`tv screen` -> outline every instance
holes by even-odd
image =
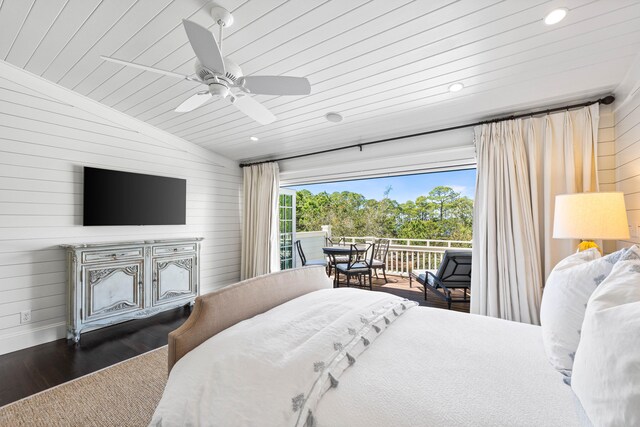
[[[186,180],[166,177],[117,171],[88,167],[84,167],[84,193],[83,226],[151,225],[177,225],[186,223]]]

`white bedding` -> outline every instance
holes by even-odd
[[[417,307],[387,294],[353,289],[328,289],[305,295],[225,330],[189,353],[174,366],[162,399],[152,421],[152,425],[277,426],[303,424],[308,420],[319,426],[499,425],[566,426],[578,425],[572,391],[548,362],[544,352],[539,327],[443,310]],[[291,404],[299,392],[305,396],[294,411]],[[331,341],[340,341],[341,346],[327,349]],[[323,362],[318,369],[312,368],[317,361]]]
[[[543,347],[540,327],[486,317],[432,308],[417,307],[409,311],[358,360],[361,365],[344,373],[338,388],[327,393],[316,410],[318,419],[326,426],[522,426],[579,426],[572,390],[562,380],[562,376],[550,365]]]

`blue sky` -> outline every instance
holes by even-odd
[[[379,178],[318,184],[295,186],[289,187],[297,190],[306,189],[315,194],[325,191],[329,193],[347,191],[363,194],[366,198],[379,200],[383,198],[384,192],[389,185],[393,187],[388,197],[401,203],[411,200],[415,200],[418,196],[427,194],[433,188],[440,185],[452,187],[456,191],[467,197],[474,198],[475,188],[475,169],[401,176]]]

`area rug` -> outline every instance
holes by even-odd
[[[0,426],[147,426],[160,399],[166,383],[167,375],[167,347],[165,346],[44,391],[0,408]]]

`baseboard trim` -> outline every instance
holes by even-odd
[[[66,322],[58,322],[53,324],[37,327],[30,330],[17,333],[0,336],[0,355],[9,353],[30,347],[64,338],[66,337]]]

